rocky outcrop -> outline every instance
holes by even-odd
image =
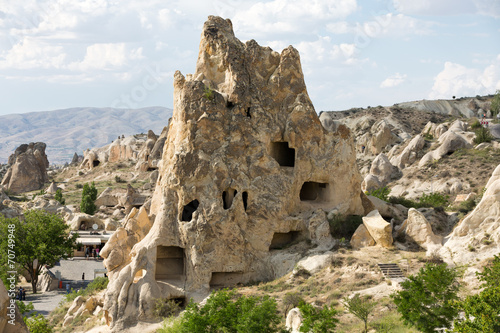
[[[10,157],[8,163],[10,167],[2,180],[1,185],[4,185],[10,191],[15,194],[41,189],[48,180],[47,169],[49,165],[49,162],[45,153],[46,143],[38,142],[36,143],[24,144],[18,147]]]
[[[299,333],[300,331],[300,327],[302,323],[303,318],[299,308],[292,308],[287,315],[286,320],[286,328],[291,331],[289,332],[292,333]]]
[[[449,260],[458,263],[470,262],[479,259],[485,259],[497,254],[500,243],[500,186],[499,171],[500,165],[495,170],[487,185],[487,188],[481,200],[474,210],[461,221],[452,232],[444,246],[440,251],[441,255]]]
[[[137,161],[138,159],[139,153],[148,139],[143,135],[133,135],[135,136],[123,137],[119,137],[110,144],[99,148],[87,149],[84,153],[83,160],[80,165],[80,169],[91,169],[107,162],[112,163],[131,161]]]
[[[430,251],[434,249],[440,248],[442,244],[442,237],[435,235],[430,224],[422,213],[411,207],[408,212],[408,217],[397,231],[398,235],[402,235],[408,240],[414,242],[423,248]]]
[[[184,76],[177,71],[174,78],[174,114],[170,124],[159,169],[159,177],[151,205],[151,215],[156,216],[150,232],[131,249],[129,263],[110,279],[104,305],[105,315],[115,331],[127,323],[151,317],[153,298],[180,298],[202,300],[209,292],[210,288],[275,278],[271,264],[274,254],[296,241],[308,239],[320,246],[331,241],[324,233],[328,224],[325,212],[336,208],[342,214],[364,214],[360,186],[361,180],[356,165],[353,140],[347,127],[340,125],[332,132],[322,126],[307,93],[298,52],[291,46],[278,53],[253,41],[243,43],[236,39],[230,21],[211,16],[204,26],[195,74]]]
[[[440,146],[436,149],[431,151],[425,154],[419,162],[418,166],[422,167],[429,163],[440,159],[444,156],[452,153],[459,149],[464,148],[472,148],[472,146],[463,136],[458,134],[451,130],[449,130],[438,138],[438,143]]]
[[[7,333],[28,333],[28,330],[24,322],[17,306],[15,303],[11,302],[8,292],[3,283],[0,283],[0,332]]]
[[[356,230],[351,238],[350,243],[353,249],[359,249],[364,247],[375,246],[376,244],[375,240],[373,238],[364,224],[361,224]]]
[[[393,242],[392,233],[392,228],[390,224],[384,220],[378,211],[374,210],[364,217],[363,218],[363,223],[366,228],[368,232],[376,243],[376,245],[379,245],[383,247],[390,248]]]
[[[480,109],[488,109],[489,102],[487,100],[475,98],[460,98],[462,99],[446,100],[423,100],[401,103],[395,104],[401,107],[411,107],[418,110],[427,111],[449,115],[471,117],[478,116]]]
[[[145,145],[143,147],[138,156],[138,161],[136,165],[136,169],[142,171],[152,171],[158,169],[158,164],[160,161],[162,156],[163,148],[168,132],[168,127],[164,127],[163,131],[159,137],[156,136],[153,131],[148,131],[148,138]]]
[[[399,168],[399,169],[403,169],[408,166],[412,164],[417,160],[418,154],[423,148],[425,144],[425,141],[422,135],[418,134],[411,140],[401,153],[395,156],[390,159],[391,164]]]
[[[401,176],[399,169],[393,165],[391,163],[385,154],[381,153],[373,160],[369,173],[365,178],[361,186],[363,191],[369,191],[380,188],[388,184],[391,180]]]

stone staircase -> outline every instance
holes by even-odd
[[[378,266],[382,272],[384,276],[388,279],[406,278],[403,272],[400,267],[396,264],[395,263],[385,264],[379,263]]]

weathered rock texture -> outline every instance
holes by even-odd
[[[84,158],[80,165],[80,168],[85,169],[91,169],[100,165],[108,162],[112,163],[128,161],[130,160],[137,161],[139,153],[147,140],[146,136],[136,135],[137,136],[119,137],[110,144],[99,148],[87,149],[84,153]]]
[[[471,262],[477,259],[485,259],[497,254],[500,246],[500,166],[498,166],[493,173],[487,184],[487,188],[481,200],[474,210],[459,223],[450,235],[448,240],[440,251],[441,255],[450,260],[458,263]]]
[[[422,213],[417,210],[411,207],[408,212],[408,219],[404,221],[404,222],[398,230],[398,234],[400,234],[407,238],[407,239],[416,243],[423,248],[427,250],[437,249],[441,247],[442,243],[442,237],[434,234],[434,233],[430,224]]]
[[[44,183],[48,181],[47,170],[49,162],[45,153],[46,143],[38,142],[36,143],[24,144],[18,147],[10,157],[8,163],[10,167],[2,180],[1,185],[5,185],[9,191],[16,194],[36,190],[43,188]]]
[[[363,218],[363,223],[369,233],[377,245],[388,248],[392,246],[393,241],[392,234],[392,228],[390,224],[386,222],[377,210],[374,210],[364,217]]]
[[[16,305],[14,305],[14,309],[10,309],[7,307],[11,306],[10,299],[8,292],[3,283],[0,283],[0,332],[5,333],[28,333],[28,330]]]
[[[151,215],[156,217],[148,235],[134,246],[130,254],[130,262],[111,279],[106,293],[105,314],[115,331],[130,322],[151,317],[153,298],[182,298],[200,300],[208,294],[211,288],[274,278],[271,262],[274,253],[280,253],[279,249],[297,240],[308,239],[319,245],[332,240],[323,232],[329,229],[325,211],[336,209],[342,214],[364,214],[360,187],[361,178],[356,167],[353,140],[348,129],[341,125],[331,132],[322,126],[307,93],[297,50],[290,46],[280,54],[251,40],[244,44],[235,38],[230,20],[211,16],[204,25],[195,75],[184,76],[177,71],[174,80],[174,114],[170,124],[159,170],[159,177],[151,205]]]

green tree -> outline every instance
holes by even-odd
[[[493,98],[491,103],[491,107],[490,109],[493,117],[495,117],[500,111],[500,90],[497,90],[496,93]]]
[[[458,274],[456,270],[448,267],[446,264],[433,264],[427,263],[416,275],[412,275],[406,280],[401,283],[402,290],[398,291],[391,295],[402,318],[405,325],[412,326],[421,331],[427,333],[435,332],[436,328],[450,327],[453,320],[459,314],[454,304],[458,299],[457,293],[459,287],[457,281]]]
[[[58,201],[61,205],[65,205],[65,199],[63,197],[62,191],[61,189],[57,189],[56,194],[55,192],[55,197],[54,197],[56,201]]]
[[[277,304],[274,298],[266,297],[244,296],[238,297],[235,291],[222,290],[212,293],[203,307],[193,301],[189,303],[181,319],[180,325],[176,326],[176,333],[217,333],[221,332],[230,333],[248,333],[259,332],[266,333],[283,332],[279,326],[280,322],[280,317],[277,308]]]
[[[84,184],[82,192],[82,199],[80,204],[80,208],[81,212],[92,215],[96,212],[97,208],[95,204],[95,200],[97,199],[97,190],[94,183],[93,181],[90,186],[88,183]]]
[[[299,293],[295,292],[289,292],[284,296],[283,301],[284,311],[285,319],[287,315],[289,310],[293,308],[298,306],[303,300]]]
[[[44,265],[52,265],[62,258],[66,258],[72,254],[73,250],[77,248],[76,243],[77,234],[69,236],[69,227],[59,215],[53,214],[39,210],[29,210],[24,213],[24,221],[17,218],[8,219],[0,214],[0,249],[1,253],[7,253],[12,256],[5,255],[0,256],[0,265],[8,268],[14,270],[19,266],[27,272],[31,278],[33,294],[37,292],[36,285],[38,281],[38,276],[41,269]],[[12,264],[17,262],[18,266]],[[13,238],[13,242],[8,241]]]
[[[479,279],[482,283],[483,290],[478,294],[466,297],[466,299],[457,303],[457,309],[464,312],[464,320],[456,320],[454,323],[455,331],[462,333],[471,333],[475,332],[490,333],[500,332],[500,256],[495,256],[492,264],[484,269],[482,273],[477,274]]]
[[[301,302],[298,307],[301,312],[303,319],[302,323],[300,327],[300,332],[325,333],[334,332],[334,331],[339,320],[335,316],[337,315],[337,311],[332,306],[330,307],[326,305],[322,308],[317,308],[305,302]]]
[[[359,294],[355,294],[352,298],[346,297],[344,299],[344,304],[348,311],[355,316],[363,321],[365,326],[364,333],[368,332],[368,320],[369,316],[376,306],[376,302],[370,300],[366,298],[361,298]]]

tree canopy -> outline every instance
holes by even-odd
[[[406,280],[401,283],[402,290],[398,291],[391,295],[402,318],[405,325],[412,326],[421,331],[427,333],[434,333],[436,328],[451,327],[451,323],[458,314],[458,309],[453,305],[458,299],[457,293],[459,287],[457,281],[458,274],[456,270],[448,267],[446,264],[431,264],[427,263],[416,275],[412,275]]]
[[[93,215],[97,209],[96,204],[95,206],[95,201],[97,198],[97,190],[93,181],[90,186],[88,183],[84,184],[82,191],[82,199],[80,204],[80,208],[81,212],[83,212],[87,214]]]
[[[77,234],[69,235],[69,227],[59,215],[53,214],[39,210],[29,210],[24,213],[24,218],[14,218],[8,219],[0,214],[0,250],[3,253],[13,253],[14,257],[9,260],[9,256],[0,256],[0,265],[4,267],[9,267],[9,270],[15,270],[21,268],[25,269],[31,277],[31,282],[34,294],[37,292],[36,285],[38,281],[38,276],[41,269],[44,265],[52,265],[62,258],[66,258],[72,254],[73,250],[77,247],[76,242]],[[15,241],[9,243],[8,239],[12,239]],[[13,262],[17,263],[13,266],[10,266]],[[9,238],[9,233],[14,236]]]

